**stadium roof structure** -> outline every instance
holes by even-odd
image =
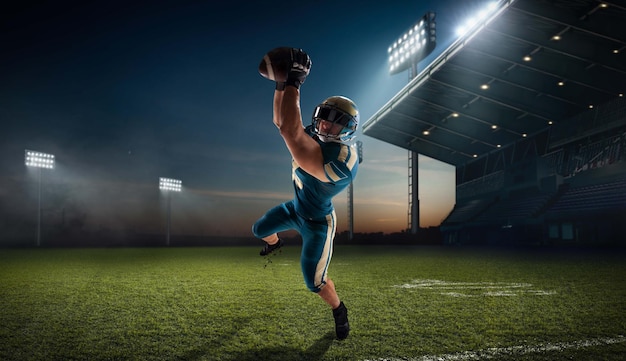
[[[543,132],[553,125],[567,125],[575,116],[614,99],[618,99],[626,94],[626,2],[586,0],[501,0],[491,16],[476,24],[469,32],[457,39],[368,120],[364,123],[363,134],[453,165],[458,166],[515,143],[521,139]]]

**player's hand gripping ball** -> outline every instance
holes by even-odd
[[[311,65],[311,61],[309,57],[303,50],[289,47],[277,47],[265,54],[260,63],[258,69],[260,74],[267,79],[280,83],[297,83],[298,88],[302,82],[303,83],[309,73]]]

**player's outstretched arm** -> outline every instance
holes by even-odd
[[[300,107],[300,87],[304,82],[309,73],[311,66],[310,57],[301,49],[284,47],[280,47],[271,50],[264,56],[259,65],[259,71],[262,76],[277,83],[273,101],[273,122],[278,128],[293,158],[304,171],[324,182],[328,181],[324,170],[322,153],[319,144],[304,131]]]
[[[327,182],[328,180],[324,170],[323,157],[320,146],[315,140],[305,133],[302,120],[300,104],[300,86],[306,79],[309,73],[311,65],[311,61],[308,55],[300,49],[291,49],[291,65],[284,85],[277,85],[277,89],[274,93],[284,93],[275,98],[274,106],[279,112],[277,125],[284,140],[293,158],[304,171],[322,181]],[[280,90],[281,86],[284,90]]]
[[[300,92],[296,87],[287,86],[283,92],[280,103],[280,112],[278,126],[280,133],[284,140],[293,158],[303,170],[322,181],[327,182],[328,179],[324,171],[322,153],[319,144],[305,132],[302,122],[300,106]]]

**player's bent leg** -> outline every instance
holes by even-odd
[[[253,234],[258,238],[261,238],[266,243],[260,252],[261,257],[262,256],[268,255],[283,246],[283,242],[279,238],[277,233],[283,231],[290,229],[294,227],[293,216],[293,206],[290,202],[286,202],[275,207],[266,212],[262,217],[253,224],[252,229]]]
[[[335,212],[327,216],[325,221],[315,222],[309,222],[302,232],[303,240],[303,245],[301,257],[301,262],[302,270],[306,285],[313,292],[317,293],[332,309],[334,319],[337,338],[341,340],[347,338],[350,330],[348,319],[347,309],[336,293],[335,286],[332,280],[327,277],[327,272],[333,252],[333,243],[335,232]]]

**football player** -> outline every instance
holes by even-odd
[[[292,177],[295,194],[294,198],[267,211],[252,227],[254,235],[266,242],[259,254],[267,256],[284,245],[277,233],[295,229],[302,237],[301,268],[307,288],[317,294],[332,308],[337,339],[347,338],[350,329],[347,309],[337,294],[334,282],[326,275],[333,252],[333,244],[336,228],[336,215],[331,199],[347,187],[356,176],[359,161],[356,147],[348,142],[354,138],[359,121],[359,112],[354,102],[344,96],[331,96],[314,108],[311,125],[304,128],[300,107],[300,86],[309,74],[311,60],[303,50],[293,48],[291,52],[291,65],[285,82],[276,82],[273,100],[273,120],[292,157]]]

